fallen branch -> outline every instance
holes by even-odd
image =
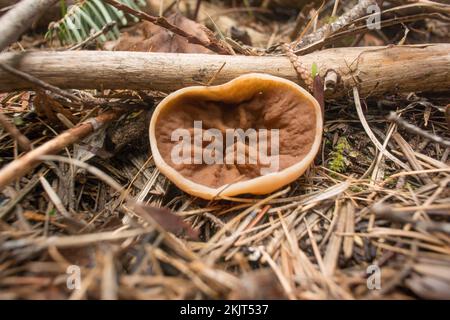
[[[50,84],[63,88],[90,89],[118,89],[157,90],[168,92],[188,86],[206,84],[215,76],[211,84],[223,83],[243,74],[254,72],[267,73],[297,82],[297,74],[288,58],[280,56],[246,56],[129,52],[85,51],[72,51],[68,52],[33,52],[0,54],[0,64],[7,64]],[[323,78],[330,69],[337,73],[338,77],[334,92],[327,92],[326,99],[345,97],[352,93],[352,87],[356,85],[362,97],[383,95],[388,93],[411,92],[437,92],[447,91],[450,86],[450,44],[428,44],[413,46],[366,47],[329,49],[305,55],[300,58],[306,69],[310,70],[313,63],[317,63],[319,75]],[[9,91],[33,88],[28,82],[10,75],[0,69],[0,91]],[[223,66],[222,71],[217,72]]]
[[[344,38],[356,35],[360,35],[371,31],[370,24],[379,18],[387,16],[392,18],[386,19],[382,19],[378,28],[383,28],[395,25],[428,19],[435,19],[445,22],[449,21],[450,6],[445,4],[437,3],[431,1],[414,3],[400,6],[372,13],[376,7],[376,1],[368,0],[361,0],[357,5],[340,17],[333,23],[324,25],[315,32],[307,35],[292,43],[291,46],[296,54],[303,55],[318,50],[323,47],[328,46]]]
[[[27,153],[23,156],[11,162],[0,170],[0,190],[1,190],[15,179],[23,176],[32,170],[37,165],[41,162],[40,157],[44,155],[54,154],[66,147],[84,138],[101,127],[105,124],[117,118],[122,113],[114,110],[103,113],[94,118],[88,120],[80,124],[73,128],[66,131],[47,142]]]
[[[0,40],[0,52],[4,50],[9,45],[18,39],[31,25],[34,21],[44,13],[47,9],[59,0],[23,0],[15,6],[4,15],[0,17],[0,25],[2,29]]]
[[[313,52],[320,49],[325,46],[329,46],[336,42],[351,36],[360,35],[370,31],[370,29],[368,29],[366,24],[362,24],[348,29],[344,28],[304,47],[301,48],[294,51],[296,55],[302,55]],[[399,17],[383,20],[380,23],[380,28],[384,28],[395,25],[408,23],[416,21],[421,21],[427,19],[433,19],[444,21],[444,22],[449,20],[440,13],[434,12],[432,13],[417,14]]]
[[[359,0],[358,4],[356,5],[350,10],[341,16],[334,22],[323,26],[313,33],[307,35],[298,41],[294,42],[293,47],[294,51],[300,49],[320,40],[326,38],[330,34],[336,32],[344,27],[354,20],[359,18],[368,14],[367,9],[369,7],[377,4],[376,0]]]

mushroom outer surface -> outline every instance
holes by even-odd
[[[315,98],[303,88],[291,81],[266,74],[253,73],[240,76],[224,84],[215,86],[194,86],[181,89],[170,94],[160,102],[153,113],[150,123],[149,134],[152,153],[156,165],[162,173],[178,187],[189,194],[205,199],[217,199],[244,194],[265,194],[270,193],[292,182],[302,175],[313,161],[320,147],[323,128],[322,112],[319,104]],[[208,164],[185,164],[172,161],[171,152],[178,141],[172,141],[172,133],[178,129],[185,129],[193,133],[193,121],[202,121],[203,129],[217,129],[224,134],[223,142],[225,143],[225,129],[241,129],[270,130],[277,129],[279,133],[279,156],[277,171],[266,174],[260,173],[265,164],[258,159],[256,164],[222,164],[218,163]],[[272,133],[267,142],[270,151]],[[205,141],[202,141],[202,151],[205,147]],[[195,149],[193,137],[191,148]],[[223,158],[227,152],[223,151]],[[260,147],[258,138],[258,151]],[[237,147],[233,147],[237,153]],[[223,150],[227,149],[225,144]]]

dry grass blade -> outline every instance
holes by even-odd
[[[325,276],[332,276],[336,269],[341,248],[342,240],[342,235],[340,235],[345,229],[345,225],[347,218],[347,209],[341,206],[340,210],[338,212],[337,222],[335,230],[332,234],[326,249],[323,261],[324,261],[325,272]]]
[[[411,169],[401,161],[390,153],[389,151],[385,150],[381,144],[377,139],[373,133],[366,119],[365,119],[360,100],[359,93],[357,87],[353,87],[353,93],[355,105],[357,112],[359,118],[367,134],[370,138],[372,142],[382,154],[395,163],[404,169],[410,171]]]

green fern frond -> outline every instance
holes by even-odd
[[[50,23],[46,37],[48,39],[58,38],[62,45],[70,45],[82,42],[92,34],[101,30],[107,23],[115,22],[120,26],[126,26],[130,21],[137,22],[138,18],[127,15],[123,12],[107,4],[100,0],[81,0],[67,8],[64,0],[60,0],[61,11],[65,13],[61,20]],[[101,42],[118,39],[120,32],[116,25],[112,30],[97,39]],[[146,0],[117,0],[137,10],[146,5]]]

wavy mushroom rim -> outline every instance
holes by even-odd
[[[288,184],[294,181],[304,173],[309,167],[313,161],[319,150],[322,138],[323,124],[322,112],[319,103],[310,93],[300,86],[289,80],[267,74],[252,73],[239,76],[230,81],[220,85],[206,87],[204,86],[193,86],[184,88],[176,91],[170,94],[161,101],[154,111],[150,122],[149,131],[150,143],[153,157],[155,164],[161,172],[179,188],[192,195],[208,200],[234,196],[242,194],[251,194],[260,195],[269,193],[275,191]],[[308,153],[302,160],[280,171],[261,176],[244,181],[224,185],[217,188],[213,188],[200,184],[194,182],[185,177],[171,166],[167,164],[159,152],[155,131],[158,118],[161,112],[171,100],[179,97],[188,93],[201,93],[206,89],[212,94],[217,91],[225,90],[238,84],[242,81],[247,81],[255,78],[270,81],[282,82],[295,90],[299,91],[303,96],[311,101],[315,109],[316,121],[316,130],[314,140]]]

